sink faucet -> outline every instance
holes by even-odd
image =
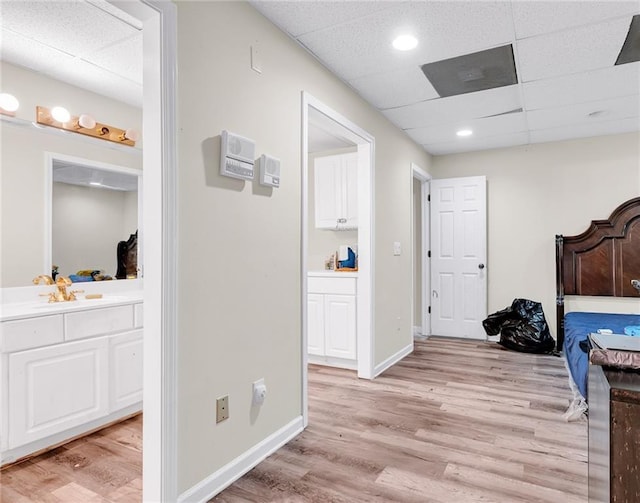
[[[35,286],[43,283],[43,281],[45,285],[53,285],[54,281],[52,277],[47,275],[39,275],[32,280]]]
[[[76,301],[76,293],[80,293],[85,290],[81,290],[67,291],[67,287],[72,286],[72,281],[68,278],[64,276],[57,276],[55,283],[56,287],[56,291],[44,295],[48,295],[49,299],[49,303],[57,302]],[[48,275],[43,277],[51,279]],[[53,284],[53,279],[52,281],[48,284]],[[41,277],[35,278],[37,279]]]

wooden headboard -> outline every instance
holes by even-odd
[[[556,235],[556,293],[557,315],[557,350],[562,351],[564,337],[564,295],[631,297],[640,298],[640,283],[633,280],[640,280],[640,196],[625,202],[615,209],[607,220],[594,220],[586,231],[576,236],[568,236]]]

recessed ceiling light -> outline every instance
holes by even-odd
[[[418,40],[414,36],[406,34],[408,35],[402,35],[393,40],[392,44],[395,49],[402,51],[408,51],[414,49],[418,44]]]
[[[473,131],[469,129],[463,129],[456,132],[456,135],[460,137],[464,137],[471,136],[473,133]]]

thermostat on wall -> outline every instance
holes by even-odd
[[[264,154],[259,158],[260,180],[260,184],[266,186],[279,187],[280,183],[280,160]]]
[[[255,142],[247,138],[223,130],[221,134],[221,150],[220,173],[222,175],[240,179],[247,179],[252,180],[254,176]]]

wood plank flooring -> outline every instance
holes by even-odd
[[[372,382],[357,379],[354,372],[317,366],[309,367],[309,428],[212,500],[219,503],[314,502],[383,502],[430,503],[515,502],[585,503],[587,499],[587,422],[565,423],[561,416],[568,406],[571,395],[562,359],[551,356],[522,354],[504,350],[494,343],[432,338],[416,344],[416,351]]]
[[[310,421],[308,429],[212,500],[223,503],[382,502],[421,503],[523,502],[584,503],[587,498],[587,422],[565,423],[561,417],[570,400],[566,371],[560,358],[514,353],[491,343],[433,338],[416,344],[416,351],[372,382],[357,379],[354,372],[317,366],[310,367],[309,380]],[[141,501],[141,415],[0,472],[0,500],[4,503],[44,502],[49,503],[133,503]]]
[[[142,414],[122,422],[71,442],[46,453],[0,471],[0,502],[7,503],[133,503],[142,501]]]

